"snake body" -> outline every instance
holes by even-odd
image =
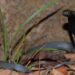
[[[29,73],[30,71],[28,68],[18,64],[11,63],[7,63],[3,61],[0,61],[0,69],[7,69],[16,71],[20,72]]]
[[[32,56],[33,54],[34,53],[38,51],[39,49],[39,52],[41,48],[41,52],[43,50],[47,50],[45,51],[50,50],[51,52],[51,48],[53,51],[55,49],[64,51],[69,52],[75,52],[75,48],[73,46],[70,42],[65,42],[61,41],[59,42],[55,41],[57,42],[53,41],[55,42],[50,42],[46,44],[41,45],[36,47],[31,48],[27,53],[27,55]]]

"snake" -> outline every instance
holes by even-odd
[[[50,42],[39,46],[33,47],[29,50],[28,49],[27,55],[32,56],[33,54],[34,53],[38,51],[45,51],[43,50],[47,51],[56,50],[69,52],[75,52],[75,48],[73,46],[70,42],[58,41],[53,41],[55,42]]]
[[[28,73],[32,71],[30,70],[26,67],[23,66],[19,64],[10,63],[2,61],[0,61],[0,69],[7,69],[19,72]]]

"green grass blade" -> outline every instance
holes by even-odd
[[[33,56],[38,53],[42,51],[50,51],[48,52],[55,51],[64,51],[61,49],[50,48],[46,48],[40,47],[42,48],[30,49],[27,53],[27,55],[31,57],[32,56]]]
[[[28,51],[29,52],[25,54],[31,58],[34,58],[39,52],[43,52],[43,51],[47,52],[56,51],[65,51],[62,49],[50,48],[44,48],[45,46],[44,44],[42,47],[38,48],[33,48]],[[27,62],[29,64],[25,65],[28,66],[31,70],[32,66],[30,64],[29,66],[30,62],[29,63],[30,60],[29,58]]]
[[[22,54],[23,50],[22,49],[24,48],[22,48],[24,44],[25,39],[24,35],[23,37],[19,42],[17,46],[15,48],[11,59],[12,59],[13,62],[18,63],[19,63],[19,60]]]
[[[20,60],[21,56],[22,58],[23,53],[23,49],[20,49],[17,53],[15,57],[13,62],[17,64],[19,64]]]
[[[43,12],[50,7],[51,7],[57,3],[57,2],[61,0],[50,0],[49,2],[44,5],[39,9],[35,12],[29,17],[28,18],[28,19],[24,21],[24,23],[19,26],[15,33],[13,38],[12,39],[12,48],[15,43],[16,45],[16,42],[25,34],[25,30],[24,32],[20,32],[25,28],[25,24],[26,25],[35,17],[39,14]]]
[[[3,47],[4,51],[3,49],[4,54],[3,57],[4,61],[7,61],[9,54],[8,55],[9,51],[8,53],[10,46],[9,47],[10,43],[9,45],[9,39],[8,34],[7,27],[4,21],[5,17],[5,16],[1,11],[0,9],[0,22],[1,26],[0,24],[2,30],[3,42]]]

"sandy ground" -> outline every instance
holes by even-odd
[[[67,22],[67,18],[65,18],[62,14],[63,10],[66,9],[70,9],[75,10],[75,1],[73,0],[64,0],[64,6],[65,4],[64,8],[51,17],[50,17],[43,22],[32,30],[27,37],[28,42],[27,43],[25,46],[31,47],[39,45],[43,43],[46,43],[52,41],[70,41],[69,38],[68,34],[67,33],[63,28],[63,25]],[[10,37],[10,39],[11,39],[15,31],[21,23],[25,20],[34,12],[38,9],[44,4],[45,4],[45,1],[43,0],[31,0],[31,3],[30,0],[0,0],[0,6],[3,12],[5,12],[6,17],[6,21],[8,25],[8,29]],[[40,14],[33,19],[30,23],[29,22],[27,26],[26,24],[25,30],[27,30],[28,27],[33,25],[40,21],[43,18],[49,14],[51,10],[49,8],[48,10],[41,14]],[[66,56],[69,60],[70,59],[69,56],[73,58],[72,60],[75,60],[74,57],[75,57],[73,53],[73,56],[71,53],[68,57]],[[0,48],[1,52],[0,53],[0,59],[2,59],[2,54],[3,56],[2,49],[3,48]],[[0,34],[0,39],[1,39],[0,43],[2,46],[2,38]],[[58,55],[59,57],[59,54]]]

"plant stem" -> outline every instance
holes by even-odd
[[[0,8],[0,24],[2,32],[3,42],[3,50],[4,54],[3,57],[4,61],[8,61],[7,60],[9,56],[10,45],[9,42],[9,37],[6,24],[5,23],[5,15],[1,10]]]

